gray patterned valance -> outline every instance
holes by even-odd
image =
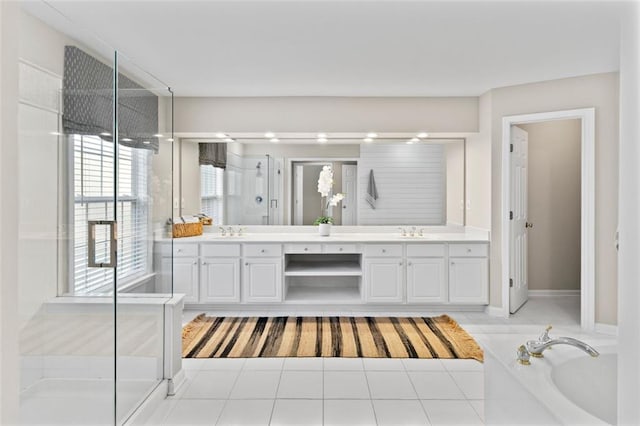
[[[202,165],[212,165],[212,166],[225,169],[227,162],[227,143],[199,143],[199,164]]]
[[[113,69],[75,46],[65,46],[63,89],[63,129],[66,134],[95,135],[107,140],[112,140],[113,124],[113,116],[114,76]],[[158,151],[159,141],[154,135],[158,134],[158,97],[119,72],[118,77],[118,135],[120,144],[133,147]]]

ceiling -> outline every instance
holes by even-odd
[[[561,2],[523,1],[517,2],[333,1],[160,1],[48,0],[46,5],[39,1],[23,2],[25,9],[59,29],[81,39],[89,45],[95,44],[80,29],[89,30],[173,89],[176,96],[477,96],[492,88],[617,70],[619,61],[619,17],[623,6],[609,2]],[[75,23],[71,26],[56,10]]]

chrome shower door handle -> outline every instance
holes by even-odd
[[[115,268],[117,265],[117,224],[115,220],[96,220],[92,221],[88,221],[88,267],[101,268]],[[97,225],[102,225],[109,226],[110,229],[109,234],[110,235],[109,242],[109,262],[96,262],[95,256],[96,254],[96,241],[95,230]]]

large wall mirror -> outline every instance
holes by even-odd
[[[355,139],[326,142],[318,142],[317,138],[298,135],[287,138],[280,135],[274,142],[225,134],[227,140],[182,138],[179,142],[180,199],[183,215],[204,213],[212,217],[215,225],[311,225],[321,215],[331,216],[337,225],[465,225],[465,139],[429,139],[413,140],[380,137],[370,142]],[[345,198],[334,207],[327,207],[327,201],[318,191],[319,175],[325,166],[330,166],[333,174],[332,194],[343,193]],[[219,154],[224,157],[222,162],[211,164],[201,160],[203,148],[214,148],[202,144],[226,144]]]

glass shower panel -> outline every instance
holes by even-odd
[[[116,371],[116,419],[119,424],[126,421],[140,404],[162,381],[164,372],[164,354],[165,304],[172,296],[172,239],[167,233],[167,222],[172,216],[172,178],[173,156],[172,95],[168,87],[137,66],[125,56],[118,52],[117,59],[118,68],[117,157],[118,180],[116,217],[118,224],[118,274],[116,329],[117,364]]]
[[[20,25],[19,172],[15,182],[19,189],[19,245],[20,387],[20,424],[113,424],[115,417],[115,342],[114,287],[117,280],[114,252],[116,208],[116,182],[113,116],[115,52],[88,34],[75,33],[82,37],[82,43],[69,38],[23,10]],[[89,42],[92,46],[92,55],[86,53]]]

